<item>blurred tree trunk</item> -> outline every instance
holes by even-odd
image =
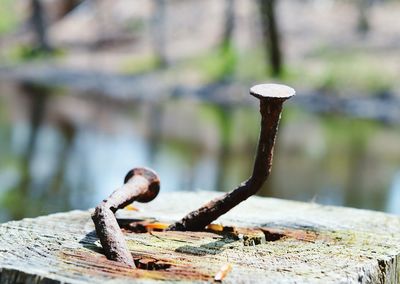
[[[31,17],[32,25],[36,37],[37,47],[39,49],[42,51],[47,52],[51,51],[51,48],[48,40],[47,33],[47,27],[45,21],[45,12],[42,4],[40,0],[31,0]]]
[[[233,40],[233,34],[235,22],[234,16],[234,12],[235,0],[225,0],[225,19],[223,35],[222,40],[222,44],[221,44],[223,49],[229,48],[232,44]]]
[[[271,66],[271,70],[272,76],[278,77],[277,76],[281,75],[283,62],[282,53],[280,45],[280,38],[277,24],[276,15],[276,0],[260,0],[260,9],[261,17],[262,29],[265,45],[265,50],[267,54]]]
[[[160,68],[166,67],[168,63],[166,52],[166,0],[154,0],[155,9],[153,16],[153,36],[154,46],[158,64]]]
[[[230,80],[235,71],[236,61],[236,55],[234,47],[234,41],[235,15],[235,0],[225,0],[225,7],[224,24],[222,37],[220,45],[220,55],[223,60],[222,64],[223,64],[221,72],[222,77],[219,79],[222,81]]]
[[[372,3],[372,0],[357,0],[356,2],[358,10],[358,16],[357,29],[360,34],[364,35],[369,32],[370,28],[369,19],[368,21],[369,15],[369,9]]]

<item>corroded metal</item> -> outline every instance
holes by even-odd
[[[232,191],[224,195],[209,202],[198,209],[188,214],[184,218],[170,226],[168,230],[194,231],[201,230],[216,219],[227,212],[240,203],[256,193],[264,183],[268,177],[271,171],[274,145],[282,110],[283,102],[295,95],[295,90],[285,85],[271,84],[254,85],[250,90],[250,94],[260,100],[261,128],[258,145],[252,176]]]
[[[131,267],[135,267],[135,264],[131,254],[128,248],[122,232],[115,217],[114,213],[118,210],[135,201],[142,202],[148,202],[154,199],[158,194],[160,186],[159,178],[155,172],[149,169],[143,168],[136,168],[130,171],[129,171],[124,180],[125,184],[116,190],[106,199],[97,206],[92,216],[92,219],[95,225],[96,233],[99,238],[105,254],[107,258],[127,265]]]

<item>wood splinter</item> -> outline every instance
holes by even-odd
[[[208,225],[219,217],[227,212],[240,203],[256,193],[264,183],[268,177],[271,171],[274,145],[282,110],[283,102],[295,95],[295,90],[285,85],[273,84],[263,84],[254,86],[250,90],[250,94],[260,100],[261,128],[257,151],[252,174],[250,178],[241,184],[234,190],[220,197],[213,200],[187,215],[182,219],[169,227],[169,230],[190,231],[198,231],[203,229]]]
[[[110,260],[118,261],[131,267],[135,267],[134,261],[126,243],[125,239],[114,214],[119,209],[123,208],[134,201],[143,202],[148,202],[152,200],[158,195],[160,187],[160,183],[158,175],[152,170],[145,168],[135,168],[128,172],[125,178],[123,186],[117,189],[106,199],[99,204],[92,215],[92,219],[95,225],[96,233],[99,238],[106,257]]]

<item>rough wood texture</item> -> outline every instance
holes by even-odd
[[[133,279],[139,282],[188,280],[197,281],[212,281],[219,269],[228,263],[232,263],[232,269],[223,281],[229,283],[247,282],[288,283],[399,283],[400,265],[400,217],[370,211],[322,206],[316,204],[285,201],[276,199],[252,197],[219,219],[220,224],[238,227],[240,239],[235,239],[230,233],[194,232],[179,232],[125,233],[129,247],[137,264],[143,269],[130,269],[107,259],[102,255],[90,216],[91,211],[74,211],[14,222],[10,222],[0,225],[0,283],[24,282],[37,283],[59,282],[78,283],[131,283]],[[119,217],[136,219],[142,216],[151,217],[166,222],[173,222],[218,194],[206,192],[202,193],[163,193],[151,203],[137,205],[141,210],[137,212],[122,210]]]

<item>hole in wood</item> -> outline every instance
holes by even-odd
[[[165,270],[171,267],[171,264],[151,258],[134,258],[134,261],[135,265],[138,269],[149,270]]]
[[[265,229],[261,230],[263,231],[265,238],[266,241],[269,242],[277,241],[286,236],[285,235],[284,233],[277,232],[270,230]]]

